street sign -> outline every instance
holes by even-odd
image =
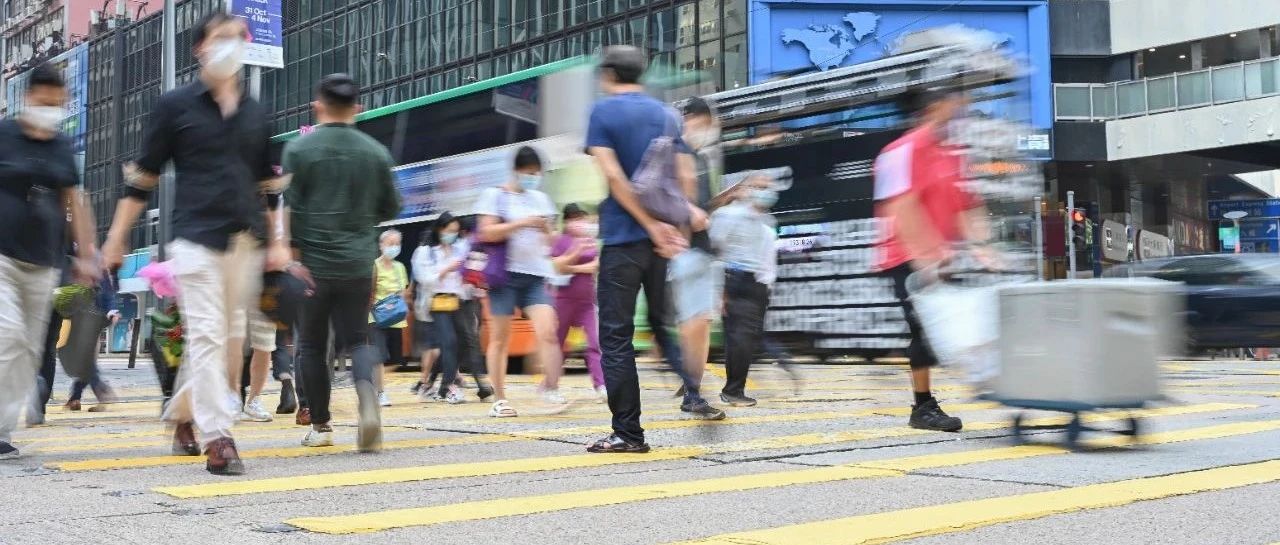
[[[1245,212],[1249,218],[1280,218],[1280,199],[1254,199],[1250,200],[1217,200],[1208,202],[1208,217],[1212,219],[1223,218],[1227,213],[1237,211]]]
[[[245,65],[273,68],[284,68],[282,18],[282,0],[228,0],[228,12],[245,20],[248,31],[248,42],[246,48],[244,61]]]

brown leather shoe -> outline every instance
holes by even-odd
[[[310,409],[303,407],[298,410],[295,419],[296,424],[300,426],[310,426],[312,423]]]
[[[69,400],[64,406],[67,410],[72,411],[81,411],[82,407],[81,401],[77,400]]]
[[[244,468],[233,439],[229,437],[222,437],[210,443],[206,448],[205,453],[207,457],[206,468],[211,474],[231,476],[244,474]]]
[[[193,427],[191,423],[180,423],[175,428],[172,449],[173,454],[179,456],[199,456],[201,453],[198,443],[196,441]]]

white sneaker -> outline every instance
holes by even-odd
[[[445,399],[446,402],[454,405],[466,403],[465,396],[460,389],[455,387],[450,389],[446,398]]]
[[[425,403],[430,403],[443,401],[445,399],[440,397],[438,391],[434,390],[429,391],[422,391],[418,394],[418,398],[420,402]]]
[[[332,431],[318,431],[313,428],[307,434],[301,442],[302,446],[309,447],[326,447],[334,445]]]
[[[595,389],[597,396],[598,402],[602,404],[608,402],[608,397],[607,388],[603,385],[595,387]]]
[[[378,394],[378,402],[380,406],[385,407],[390,407],[392,404],[388,394],[384,391]]]
[[[269,422],[273,421],[273,417],[271,413],[267,411],[262,407],[260,399],[256,398],[244,406],[242,413],[242,420],[257,422]]]
[[[489,413],[489,417],[500,418],[507,418],[516,417],[517,415],[516,411],[510,406],[506,400],[498,400],[493,404]]]
[[[550,405],[564,405],[568,403],[567,399],[557,390],[548,390],[543,392],[543,398],[544,402]]]

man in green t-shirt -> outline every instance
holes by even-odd
[[[285,201],[291,212],[291,229],[305,267],[314,281],[313,294],[305,301],[300,327],[298,360],[309,405],[311,429],[302,442],[303,446],[317,447],[333,445],[329,406],[331,387],[325,359],[331,320],[337,346],[349,347],[359,404],[358,449],[368,452],[381,449],[380,411],[373,372],[381,362],[380,351],[370,342],[368,322],[374,274],[373,265],[378,249],[376,225],[396,217],[401,209],[400,197],[393,181],[393,159],[384,146],[354,127],[359,87],[348,74],[335,74],[321,79],[313,106],[318,126],[314,132],[290,143],[283,152],[283,170],[292,177]]]

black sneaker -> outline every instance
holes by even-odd
[[[740,396],[731,395],[721,392],[720,397],[721,401],[734,407],[751,407],[757,405],[757,400],[744,395]]]
[[[693,419],[713,421],[722,420],[726,419],[726,413],[722,410],[714,407],[704,400],[697,400],[697,401],[682,404],[681,411],[688,413]]]
[[[6,442],[0,441],[0,460],[17,459],[20,455],[18,449]]]
[[[420,390],[423,386],[423,382],[419,380],[410,388],[409,392],[412,394],[418,394]]]
[[[963,426],[961,419],[947,415],[940,407],[936,399],[932,399],[919,405],[914,406],[909,422],[910,427],[918,429],[949,432],[956,432],[961,430]]]

